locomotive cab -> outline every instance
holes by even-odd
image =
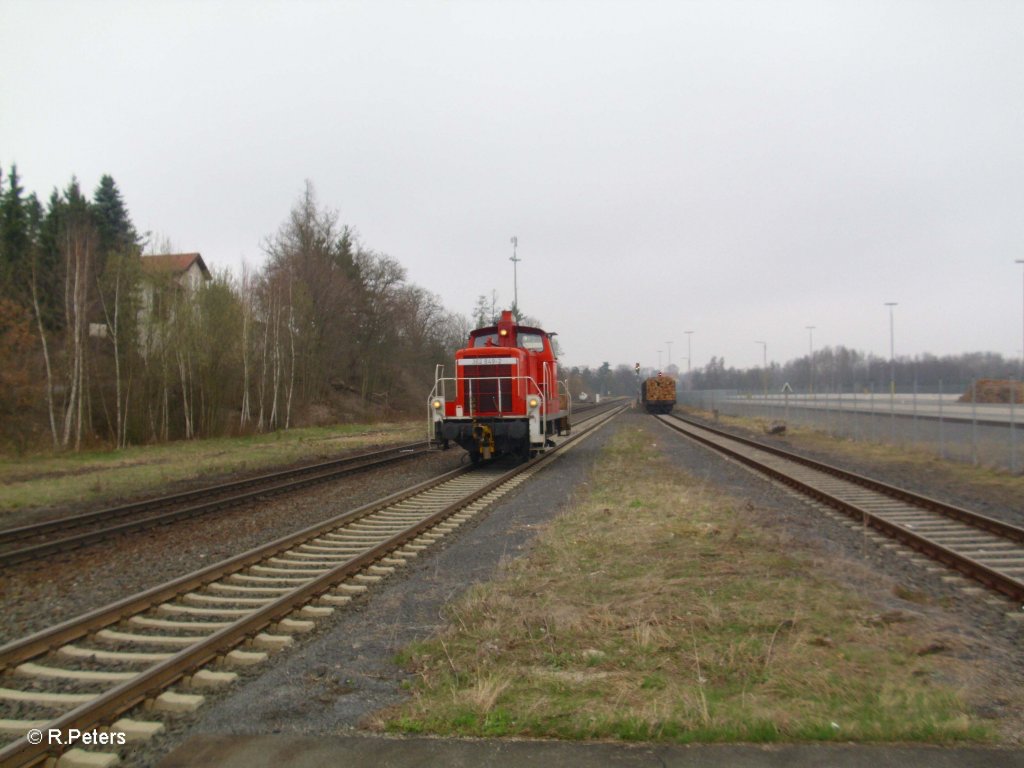
[[[557,365],[550,334],[540,329],[516,324],[511,311],[503,311],[497,325],[473,330],[465,347],[455,353],[455,377],[443,377],[443,366],[438,366],[434,388],[428,401],[431,439],[446,449],[452,441],[468,451],[474,463],[504,454],[515,454],[525,460],[548,447],[550,435],[568,433],[570,428],[568,387],[557,378]]]

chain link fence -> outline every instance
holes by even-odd
[[[735,390],[705,390],[680,393],[678,404],[726,415],[759,419],[822,430],[835,437],[923,448],[943,458],[1020,473],[1024,470],[1024,406],[1012,394],[1006,404],[960,402],[961,388],[949,395],[940,385],[935,392],[878,392],[873,391],[804,393],[784,392],[780,393],[746,392]],[[976,387],[973,382],[964,389],[970,392]]]

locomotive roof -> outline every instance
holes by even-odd
[[[471,337],[493,333],[497,333],[499,329],[499,325],[493,325],[472,330],[470,334]],[[516,330],[531,333],[537,333],[549,336],[553,334],[535,327],[514,324],[512,327]]]

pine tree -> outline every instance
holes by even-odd
[[[20,303],[24,303],[28,284],[32,243],[30,232],[29,211],[27,201],[22,197],[23,189],[20,185],[16,165],[12,165],[8,178],[8,188],[0,198],[0,252],[3,260],[0,264],[0,294]]]
[[[93,197],[92,209],[99,236],[99,247],[102,260],[111,254],[118,253],[141,253],[139,237],[130,218],[114,179],[109,175],[103,175]]]
[[[62,262],[60,252],[60,236],[67,214],[67,205],[55,188],[48,201],[45,213],[41,212],[41,219],[37,229],[37,244],[34,265],[34,275],[43,323],[46,328],[55,331],[64,327]]]

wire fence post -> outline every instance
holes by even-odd
[[[895,389],[893,384],[890,390],[890,407],[889,411],[890,419],[890,444],[894,445],[896,441],[895,436]]]
[[[918,396],[918,382],[915,374],[913,385],[912,419],[912,443],[916,446],[918,443],[918,423],[917,418]]]
[[[1009,399],[1010,407],[1010,471],[1014,474],[1018,473],[1017,472],[1016,422],[1015,413],[1016,388],[1011,382]]]
[[[978,466],[977,425],[977,380],[972,380],[971,389],[972,395],[971,399],[972,403],[971,411],[972,423],[972,465]]]
[[[939,432],[940,456],[943,460],[946,458],[945,449],[944,436],[943,397],[944,393],[942,379],[939,382],[939,400],[938,404],[939,420]]]
[[[871,436],[871,441],[877,443],[879,442],[877,436],[877,430],[875,409],[874,390],[874,385],[871,381],[869,392],[870,408]]]

